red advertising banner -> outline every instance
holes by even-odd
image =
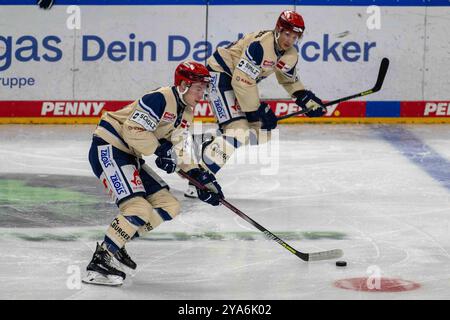
[[[403,101],[399,103],[401,107],[400,117],[450,117],[450,101]]]
[[[327,112],[325,117],[312,119],[302,115],[291,118],[288,122],[320,121],[339,122],[346,119],[350,122],[369,122],[374,121],[383,122],[383,118],[387,122],[393,122],[397,119],[402,122],[409,119],[414,122],[420,122],[421,118],[426,122],[450,122],[450,101],[407,101],[383,103],[370,102],[372,112],[378,107],[376,116],[372,115],[367,109],[369,103],[365,101],[348,101],[336,105],[327,107]],[[83,100],[77,101],[59,100],[52,101],[0,101],[0,123],[95,123],[104,111],[116,111],[133,101]],[[266,100],[277,116],[281,116],[299,111],[299,107],[291,100]],[[195,117],[202,121],[214,121],[214,116],[208,103],[204,101],[196,106],[194,112]],[[392,105],[400,109],[396,116],[392,116]]]

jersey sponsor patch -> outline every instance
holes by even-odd
[[[135,166],[131,165],[126,165],[121,167],[123,173],[124,173],[125,177],[129,184],[133,192],[134,193],[141,192],[145,192],[145,187],[144,189],[143,183],[139,174],[139,172]]]
[[[147,131],[144,128],[136,126],[128,126],[128,130],[133,131],[133,130],[139,132]]]
[[[231,119],[226,111],[226,107],[225,102],[222,98],[218,86],[220,74],[216,72],[211,72],[212,78],[215,80],[210,84],[209,97],[211,110],[215,116],[219,123],[222,123]]]
[[[167,122],[174,122],[176,119],[176,115],[174,113],[168,112],[166,111],[163,115],[162,119],[160,120]]]
[[[255,81],[261,72],[260,68],[254,65],[247,60],[245,59],[241,59],[238,64],[237,67],[237,68],[246,74]]]
[[[127,195],[128,191],[122,177],[118,171],[116,171],[111,175],[109,177],[109,181],[112,182],[112,187],[113,185],[115,192],[116,190],[116,194],[120,197],[120,195]]]
[[[218,86],[218,81],[220,74],[221,73],[215,72],[210,72],[210,82],[208,88],[209,94],[214,93],[218,91],[217,84]]]
[[[273,61],[268,60],[264,60],[262,64],[263,67],[266,68],[271,68],[275,66],[275,62]]]
[[[226,91],[224,93],[227,103],[228,107],[229,106],[228,110],[230,114],[231,118],[236,118],[245,117],[245,113],[243,113],[233,92],[231,91]]]
[[[252,85],[252,83],[246,79],[244,78],[242,78],[238,76],[236,77],[236,81],[239,81],[245,83],[249,85]]]
[[[156,130],[157,126],[157,121],[149,114],[148,113],[137,110],[136,109],[132,115],[131,114],[130,120],[139,124],[144,127],[147,131],[152,131]]]
[[[112,190],[116,199],[120,200],[131,194],[126,184],[122,174],[119,169],[116,162],[112,156],[112,145],[102,145],[98,147],[98,154],[100,163],[102,167],[104,173],[104,177]],[[107,182],[103,181],[104,185]]]
[[[181,128],[189,128],[190,126],[189,122],[185,119],[182,119],[181,124]]]
[[[278,61],[277,65],[275,66],[283,72],[286,73],[292,69],[292,66],[286,64],[282,61]]]
[[[233,118],[241,117],[245,116],[245,113],[243,113],[240,107],[237,102],[235,104],[230,106],[230,108],[231,114]]]
[[[111,148],[100,148],[99,151],[100,160],[103,168],[105,169],[110,167],[114,167],[114,162],[110,160],[112,159],[111,152],[112,152]]]
[[[277,68],[281,70],[285,65],[286,64],[282,61],[278,61],[277,65],[276,66]]]
[[[103,171],[100,177],[100,181],[101,181],[103,186],[104,186],[105,191],[111,198],[114,203],[116,201],[116,197],[115,194],[112,189],[106,177],[105,171],[104,173]]]
[[[224,102],[220,96],[218,95],[212,95],[210,96],[211,102],[211,106],[213,111],[220,123],[224,122],[229,120],[230,118],[226,111],[226,106]]]

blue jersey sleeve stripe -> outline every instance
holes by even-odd
[[[158,121],[160,120],[160,116],[159,118],[154,111],[148,106],[143,103],[142,99],[139,100],[139,105],[141,108],[149,113]]]
[[[164,112],[166,106],[166,102],[163,94],[159,92],[155,92],[143,96],[139,101],[139,104],[141,108],[149,113],[158,121],[160,120]]]
[[[261,42],[252,42],[248,47],[245,53],[247,58],[256,66],[260,66],[262,62],[264,53],[264,50],[260,43]]]
[[[285,73],[291,77],[293,77],[295,73],[297,63],[296,63],[293,68],[292,68],[288,71]]]

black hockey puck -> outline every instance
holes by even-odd
[[[336,266],[343,267],[347,266],[347,262],[345,261],[337,261],[336,264]]]

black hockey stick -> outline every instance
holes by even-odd
[[[381,62],[377,79],[375,86],[372,89],[348,96],[328,102],[323,105],[326,107],[332,105],[355,98],[365,96],[379,91],[383,84],[389,65],[389,59],[385,57]],[[295,112],[284,116],[278,117],[278,120],[281,120],[292,117],[292,116],[304,114],[308,112],[308,110],[300,110],[302,111]]]
[[[270,239],[275,241],[289,251],[294,254],[301,259],[305,261],[314,261],[335,259],[340,257],[343,255],[343,251],[339,249],[309,253],[304,253],[296,250],[289,245],[281,239],[272,233],[255,221],[224,199],[223,198],[219,201],[225,206],[258,229],[264,233],[266,237]],[[181,170],[177,172],[182,176],[187,179],[195,186],[200,189],[206,190],[209,189],[191,177],[186,173]]]

